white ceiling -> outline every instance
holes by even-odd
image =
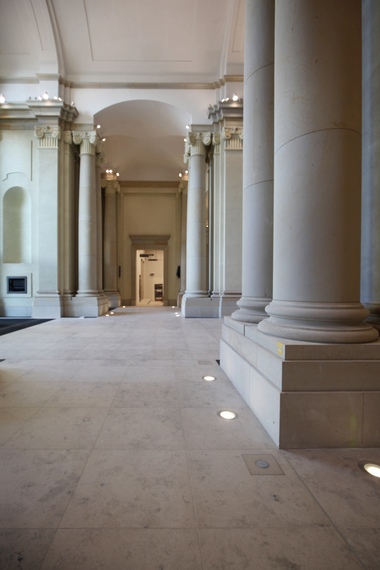
[[[156,101],[145,101],[137,100],[113,105],[96,114],[95,119],[97,123],[101,125],[100,135],[106,138],[104,145],[105,152],[108,159],[102,170],[111,169],[120,172],[120,180],[179,180],[178,174],[186,168],[183,161],[184,147],[183,135],[186,124],[190,122],[191,116],[182,110],[172,105]]]
[[[67,79],[76,82],[211,82],[218,81],[225,73],[242,73],[244,26],[244,0],[0,0],[0,76],[5,77],[29,77],[34,74],[59,73]]]

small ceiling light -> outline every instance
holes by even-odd
[[[62,101],[62,98],[60,97],[57,98],[59,99],[57,100]]]
[[[365,470],[366,471],[373,476],[380,478],[380,466],[372,463],[367,463],[363,466]]]
[[[228,97],[225,99],[226,102],[230,100]]]
[[[203,376],[203,379],[206,381],[210,382],[216,380],[216,377],[209,375],[205,375],[207,376]]]
[[[187,140],[188,139],[184,138],[184,142],[187,142]]]
[[[225,99],[221,99],[223,100],[220,102],[224,103]]]
[[[110,312],[111,315],[115,314],[113,313],[115,312]]]
[[[102,142],[105,142],[106,140],[105,136],[103,139],[102,137]]]
[[[109,317],[109,314],[106,314],[106,317]]]
[[[71,106],[75,106],[75,104],[72,100],[71,105]]]
[[[41,95],[40,97],[39,95],[38,100],[41,101],[42,99]]]
[[[186,125],[186,129],[189,130],[190,128],[190,126],[188,125]]]
[[[177,314],[174,316],[178,317],[181,315]]]
[[[185,170],[185,174],[188,174],[188,170]]]
[[[48,100],[49,98],[49,96],[47,92],[45,92],[42,97],[44,100]]]
[[[232,98],[234,102],[235,101],[238,101],[239,98],[237,94],[235,93],[234,93]]]
[[[175,307],[172,307],[172,309],[175,309]]]
[[[126,308],[124,305],[123,308]]]
[[[5,102],[5,96],[2,94],[0,94],[0,104],[4,104]]]
[[[218,412],[218,415],[222,418],[227,420],[231,420],[236,418],[237,416],[238,415],[231,411],[223,410],[225,411]]]
[[[54,100],[58,100],[58,97],[56,96],[53,97]]]
[[[102,128],[100,127],[102,126],[98,124],[96,127],[98,129]]]
[[[179,173],[179,177],[182,177],[182,173]]]
[[[120,175],[119,171],[118,173],[117,171],[116,176],[119,177]]]

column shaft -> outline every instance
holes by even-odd
[[[106,293],[117,292],[117,266],[116,243],[117,238],[116,229],[116,189],[118,185],[116,181],[109,181],[106,186],[105,191],[105,211],[104,234],[104,289]]]
[[[362,8],[363,51],[362,114],[363,128],[362,139],[362,232],[361,299],[363,304],[370,312],[369,322],[380,330],[380,159],[380,17],[380,4],[378,0],[363,0]]]
[[[363,321],[368,314],[360,302],[361,120],[361,0],[289,0],[276,2],[275,53],[275,114],[274,259],[273,301],[266,309],[271,318],[259,322],[259,330],[270,335],[306,341],[346,343],[374,341],[379,333]]]
[[[265,308],[272,296],[273,240],[273,155],[274,77],[274,0],[246,0],[245,32],[244,95],[244,117],[243,184],[242,298],[236,303],[241,308],[232,315],[235,320],[257,323],[266,317]]]
[[[75,252],[76,244],[76,214],[75,191],[75,165],[71,131],[64,132],[64,294],[69,296],[76,294],[76,277],[75,266],[76,256]]]

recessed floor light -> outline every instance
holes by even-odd
[[[112,315],[115,313],[113,312],[109,313]]]
[[[365,463],[363,466],[364,470],[373,476],[380,478],[380,466],[372,463]]]
[[[236,418],[238,417],[237,414],[231,411],[224,410],[225,411],[223,411],[218,412],[218,415],[222,418],[227,420],[231,420]]]
[[[205,375],[207,376],[203,376],[203,379],[206,381],[210,382],[216,380],[216,377],[209,375]]]
[[[126,308],[124,305],[123,308]]]
[[[173,310],[175,307],[176,306],[172,306]]]
[[[106,314],[106,317],[109,317],[109,314]]]

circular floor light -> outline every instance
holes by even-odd
[[[222,418],[228,420],[232,420],[238,417],[237,414],[231,411],[225,410],[218,412],[218,415]]]
[[[372,463],[365,463],[364,466],[363,465],[365,471],[366,471],[373,476],[380,478],[380,466]]]
[[[114,312],[109,313],[112,315],[114,315]]]
[[[209,375],[205,375],[207,376],[203,376],[203,379],[206,381],[210,382],[216,380],[216,377]]]

